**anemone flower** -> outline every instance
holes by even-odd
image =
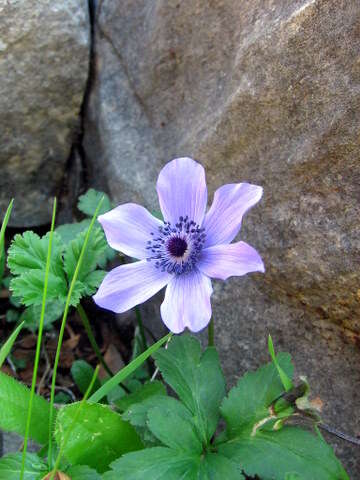
[[[206,327],[211,318],[211,306],[210,299],[212,292],[211,278],[226,280],[232,276],[240,276],[254,271],[264,272],[264,264],[256,250],[244,242],[231,243],[240,230],[243,214],[259,201],[262,195],[262,188],[248,183],[228,184],[221,187],[215,192],[212,206],[206,214],[207,192],[204,167],[190,158],[177,158],[165,165],[158,176],[157,191],[164,221],[157,219],[143,207],[133,203],[122,204],[98,218],[104,230],[108,243],[112,248],[138,260],[115,268],[106,275],[94,298],[97,305],[120,314],[144,302],[166,286],[165,298],[161,306],[161,318],[172,333],[181,333],[186,327],[195,333]]]

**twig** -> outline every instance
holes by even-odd
[[[336,436],[341,439],[353,444],[360,446],[360,438],[354,437],[345,433],[342,432],[328,425],[323,423],[319,423],[318,425],[322,430],[326,431],[331,434]]]

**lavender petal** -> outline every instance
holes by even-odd
[[[205,247],[209,247],[218,244],[229,244],[235,237],[240,229],[243,215],[261,199],[263,191],[262,187],[246,183],[240,183],[238,184],[228,184],[223,186],[216,190],[211,208],[206,215],[203,223],[206,233]]]
[[[150,254],[146,248],[148,241],[152,239],[151,232],[156,234],[159,227],[164,224],[154,217],[143,207],[139,205],[131,203],[127,203],[119,206],[108,212],[98,217],[98,219],[104,230],[107,241],[112,248],[122,252],[134,258],[141,259],[146,259]]]
[[[217,245],[204,249],[197,265],[200,271],[204,274],[212,278],[216,278],[224,280],[232,276],[241,276],[251,272],[260,272],[264,273],[265,269],[262,259],[256,250],[245,242],[238,242],[233,244],[223,245]]]
[[[144,302],[155,294],[165,286],[169,281],[171,277],[167,272],[163,272],[159,269],[155,268],[151,262],[144,261],[140,261],[129,264],[123,265],[112,270],[106,275],[97,292],[93,297],[95,303],[99,306],[117,313],[122,313],[130,309],[135,306]]]
[[[193,270],[192,272],[178,276],[174,276],[167,286],[164,301],[161,306],[161,314],[164,324],[174,333],[181,333],[186,327],[193,332],[197,332],[206,327],[211,318],[211,307],[210,298],[213,290],[211,284],[211,280],[197,270]]]
[[[175,159],[165,165],[159,175],[157,183],[157,189],[161,210],[166,221],[169,221],[174,224],[179,221],[180,216],[185,217],[187,214],[190,219],[201,225],[204,217],[207,203],[207,191],[204,168],[201,165],[190,158],[185,157]]]

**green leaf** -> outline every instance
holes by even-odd
[[[24,304],[28,306],[41,304],[44,287],[46,261],[49,238],[49,233],[41,238],[32,231],[27,231],[22,235],[18,234],[14,238],[8,251],[8,265],[12,274],[16,276],[10,281],[10,287],[15,297],[19,297]],[[63,245],[59,236],[54,233],[47,295],[47,299],[60,299],[66,296],[67,289],[67,285],[63,269],[62,257]]]
[[[45,272],[42,270],[34,269],[12,279],[10,286],[10,288],[15,296],[20,298],[22,303],[27,306],[36,305],[41,305],[44,286],[44,282]],[[66,294],[67,287],[64,279],[49,272],[47,294],[47,298],[54,300],[63,299]]]
[[[71,479],[72,480],[101,480],[101,476],[97,473],[97,471],[85,465],[74,465],[76,466],[71,466],[66,472],[66,473]]]
[[[82,264],[78,275],[76,287],[77,293],[72,300],[72,305],[76,305],[79,299],[84,295],[88,295],[94,292],[103,277],[103,274],[95,274],[93,273],[97,266],[99,257],[104,254],[107,245],[103,234],[99,228],[94,228],[91,233],[84,256]],[[75,270],[86,236],[86,232],[82,232],[72,241],[67,245],[64,256],[64,266],[69,282],[70,282],[73,277]]]
[[[228,438],[233,438],[240,434],[250,435],[257,425],[261,425],[264,420],[271,416],[270,407],[274,401],[284,392],[284,389],[275,364],[272,362],[263,366],[256,371],[246,373],[239,381],[237,385],[232,389],[224,400],[221,407],[221,412],[227,424],[227,432]],[[277,357],[278,364],[291,379],[293,375],[293,369],[290,354],[280,353]]]
[[[93,189],[89,189],[85,194],[80,196],[77,207],[82,212],[88,216],[92,217],[96,209],[98,204],[102,197],[104,198],[101,208],[99,211],[99,216],[107,212],[113,208],[113,206],[107,194],[103,192]]]
[[[170,399],[170,397],[163,397],[168,401],[160,407],[158,406],[149,410],[147,415],[148,419],[147,424],[152,433],[166,446],[178,451],[192,453],[200,455],[202,451],[202,444],[195,426],[192,415],[186,407],[180,402],[175,399]]]
[[[14,454],[9,454],[1,458],[0,459],[0,480],[19,480],[22,461],[22,453],[16,453]],[[47,467],[43,460],[33,453],[27,453],[25,462],[25,466],[23,480],[41,480],[47,472]]]
[[[293,384],[291,380],[286,374],[280,366],[278,362],[276,357],[272,339],[271,335],[269,335],[268,338],[268,349],[273,362],[277,369],[285,391],[289,391],[293,388]]]
[[[219,452],[241,466],[246,474],[250,476],[258,475],[263,480],[284,480],[285,475],[291,472],[307,480],[350,480],[340,463],[336,458],[330,446],[316,436],[307,431],[297,427],[285,426],[281,430],[275,431],[258,430],[255,435],[249,435],[245,432],[232,440],[219,446]]]
[[[61,317],[63,313],[64,307],[64,302],[57,300],[53,301],[47,302],[45,311],[44,324],[44,329],[49,329],[53,323]],[[26,328],[32,331],[37,331],[39,327],[39,323],[41,314],[41,305],[32,305],[25,309],[20,318],[20,320],[24,322]]]
[[[107,395],[110,391],[121,383],[135,371],[149,356],[154,354],[161,346],[171,338],[172,334],[170,333],[151,346],[144,352],[122,369],[110,379],[96,392],[88,399],[93,402],[98,402]]]
[[[118,399],[114,402],[117,407],[122,413],[132,405],[142,402],[147,399],[154,396],[162,395],[166,395],[166,391],[165,387],[162,382],[156,381],[146,383],[138,390],[133,393],[128,394]]]
[[[158,351],[154,356],[157,364],[166,382],[170,385],[193,415],[203,443],[209,442],[217,427],[219,416],[219,407],[225,394],[225,382],[219,362],[218,355],[214,347],[207,348],[202,355],[200,344],[195,338],[188,335],[174,337],[170,343],[167,350]]]
[[[13,202],[14,200],[12,199],[8,207],[4,217],[0,231],[0,282],[2,278],[4,273],[5,263],[5,233],[8,222],[10,218],[11,212],[13,206]]]
[[[22,384],[0,371],[0,429],[7,431],[15,432],[24,436],[26,422],[28,405],[30,396],[30,390]],[[30,437],[40,444],[45,444],[48,440],[48,432],[50,405],[42,396],[34,395],[30,432]]]
[[[104,278],[107,273],[106,271],[100,270],[96,270],[92,272],[86,277],[85,288],[86,288],[85,292],[87,296],[90,296],[94,294],[97,290]]]
[[[86,231],[89,227],[91,220],[89,219],[85,219],[80,222],[77,222],[60,225],[55,230],[60,237],[66,247],[71,241],[73,241],[76,236],[82,232]]]
[[[18,310],[12,309],[10,309],[6,311],[6,321],[9,323],[13,323],[18,321],[20,317],[20,313]]]
[[[245,480],[238,467],[233,463],[221,455],[211,453],[201,456],[173,450],[169,448],[161,447],[154,447],[125,455],[116,461],[111,466],[113,471],[104,474],[103,480],[199,480]]]
[[[9,354],[16,339],[22,328],[25,322],[21,322],[16,328],[1,348],[0,351],[0,369],[3,364],[6,358]]]
[[[16,234],[8,250],[8,265],[10,270],[13,275],[19,275],[30,270],[45,270],[49,239],[49,233],[41,238],[36,234],[30,230],[24,232],[22,235]],[[55,232],[53,240],[50,272],[57,276],[63,276],[62,254],[63,248],[63,244],[60,237]]]
[[[71,369],[71,373],[74,380],[81,393],[85,394],[89,386],[94,375],[94,370],[92,366],[83,360],[76,360],[72,365]],[[94,386],[90,394],[100,388],[101,384],[98,378],[95,381]]]
[[[142,448],[142,444],[138,436],[132,426],[123,420],[120,415],[114,412],[107,406],[99,404],[95,404],[85,403],[73,428],[70,438],[64,446],[64,456],[73,464],[87,465],[95,469],[100,472],[104,472],[112,461],[127,452],[140,449]],[[62,446],[66,430],[71,426],[78,407],[77,403],[62,407],[59,411],[57,416],[55,432],[55,437],[58,444]]]

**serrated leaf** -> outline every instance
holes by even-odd
[[[174,337],[167,348],[160,350],[153,356],[165,380],[173,389],[181,400],[194,416],[195,422],[204,444],[209,442],[216,429],[219,417],[219,407],[225,394],[225,383],[217,353],[214,347],[207,348],[202,354],[199,341],[188,335]]]
[[[20,476],[22,461],[22,453],[15,453],[6,455],[0,459],[0,480],[19,480]],[[25,461],[25,466],[23,480],[41,480],[47,472],[47,467],[44,461],[36,455],[32,453],[27,453]]]
[[[33,305],[25,309],[25,310],[21,315],[20,320],[24,322],[25,327],[32,331],[37,331],[39,327],[39,324],[41,312],[41,305]],[[46,303],[44,322],[44,328],[48,329],[51,327],[52,323],[59,319],[63,313],[64,307],[64,303],[61,301],[51,301]]]
[[[10,284],[10,288],[15,297],[19,297],[22,303],[27,306],[36,305],[41,305],[43,293],[44,285],[45,271],[36,269],[34,269],[13,278]],[[56,276],[49,272],[47,291],[47,298],[54,300],[62,299],[66,296],[67,286],[63,278]]]
[[[79,273],[76,285],[76,292],[74,292],[74,299],[72,299],[72,304],[76,306],[75,297],[79,299],[84,295],[90,294],[87,292],[93,292],[94,288],[102,274],[95,274],[93,273],[98,264],[99,257],[104,254],[107,245],[104,236],[99,228],[94,228],[91,233]],[[76,267],[86,236],[86,232],[82,232],[72,241],[67,245],[64,256],[64,267],[70,284],[76,268]]]
[[[5,263],[5,233],[7,225],[9,220],[13,205],[13,198],[10,202],[4,217],[4,219],[1,226],[0,233],[0,282],[2,278],[4,273]]]
[[[112,204],[107,194],[106,193],[90,188],[85,194],[80,196],[77,207],[82,212],[90,217],[92,217],[102,197],[104,198],[101,208],[99,211],[99,216],[107,212],[113,208]]]
[[[101,476],[98,474],[96,470],[90,468],[90,467],[83,465],[74,465],[76,466],[71,466],[66,472],[69,477],[73,480],[101,480]]]
[[[71,369],[71,373],[74,380],[81,393],[85,394],[92,380],[95,371],[93,367],[84,360],[77,360],[72,363]],[[101,385],[100,381],[97,377],[93,388],[90,394],[97,390]]]
[[[102,480],[180,480],[244,480],[240,470],[235,464],[224,457],[218,454],[209,453],[201,456],[173,450],[165,447],[155,447],[125,455],[111,464],[112,472],[106,472]]]
[[[49,242],[49,233],[41,238],[32,231],[27,231],[22,235],[18,234],[14,238],[8,251],[8,265],[12,273],[15,277],[10,281],[10,289],[13,293],[14,297],[19,297],[26,306],[41,304],[43,295],[48,244]],[[47,296],[48,299],[59,299],[66,295],[67,285],[63,269],[62,257],[63,245],[59,236],[54,233]]]
[[[27,412],[30,395],[30,390],[10,376],[0,372],[0,429],[24,435],[27,416]],[[30,431],[30,437],[40,444],[45,444],[48,440],[48,434],[50,405],[42,396],[35,395],[33,401],[32,413]]]
[[[32,231],[25,231],[22,235],[18,234],[14,237],[8,250],[8,265],[10,270],[13,275],[19,275],[30,270],[45,270],[49,239],[49,233],[41,238]],[[62,253],[64,246],[59,235],[54,233],[53,239],[50,272],[57,276],[63,276]]]
[[[286,426],[277,431],[258,431],[253,436],[245,433],[219,446],[219,452],[241,466],[246,474],[250,476],[258,475],[263,480],[284,480],[285,475],[290,472],[295,473],[307,480],[350,480],[340,463],[336,458],[330,446],[313,434],[298,427]]]
[[[133,393],[128,394],[119,398],[114,402],[117,408],[121,412],[123,412],[133,405],[142,402],[147,399],[154,396],[166,395],[166,391],[165,387],[162,382],[156,381],[146,383],[139,389]]]
[[[265,365],[254,372],[248,372],[242,377],[224,400],[221,406],[221,412],[227,424],[227,432],[228,438],[234,438],[240,433],[251,434],[257,423],[261,423],[261,421],[271,415],[269,408],[274,401],[285,391],[276,367],[273,362]],[[277,356],[278,363],[290,379],[293,375],[293,366],[291,362],[291,358],[289,354],[281,353]]]
[[[92,272],[86,277],[85,286],[85,293],[88,297],[89,296],[93,295],[97,290],[104,278],[107,273],[106,271],[100,270],[96,270]]]
[[[142,444],[138,436],[132,426],[123,420],[120,415],[112,411],[108,406],[97,404],[85,403],[72,430],[70,438],[64,446],[64,455],[71,463],[85,465],[94,468],[99,472],[104,472],[108,467],[110,463],[124,453],[142,448]],[[55,437],[58,444],[62,446],[66,430],[71,426],[78,407],[77,403],[59,409],[56,422]]]

